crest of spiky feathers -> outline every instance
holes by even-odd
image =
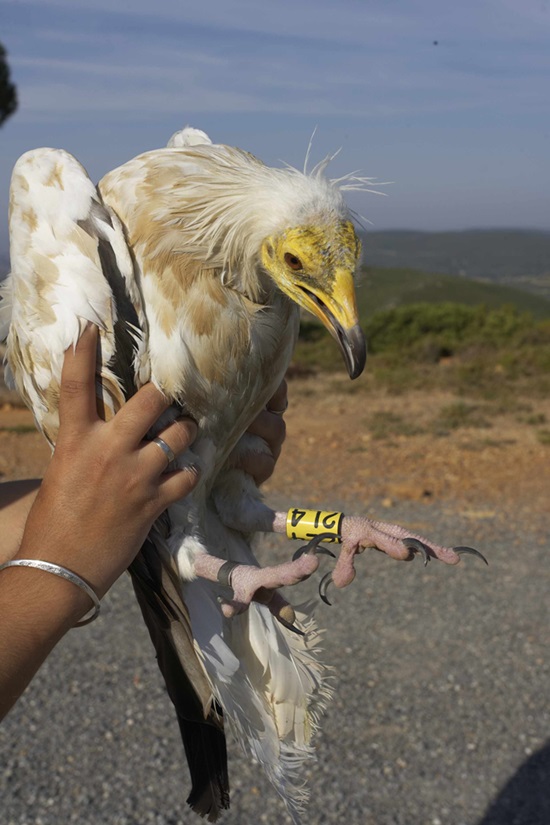
[[[292,167],[272,168],[265,165],[252,155],[242,150],[221,145],[201,144],[179,148],[170,148],[141,155],[128,165],[136,164],[149,194],[154,191],[154,199],[148,198],[149,217],[157,226],[157,232],[148,231],[150,257],[178,254],[190,256],[204,266],[222,270],[228,282],[235,284],[253,299],[258,299],[261,289],[258,281],[261,243],[269,236],[299,225],[329,225],[349,218],[349,211],[342,197],[342,191],[351,188],[366,189],[370,179],[347,176],[333,181],[324,174],[331,157],[321,162],[308,174]],[[154,236],[154,247],[149,243]]]

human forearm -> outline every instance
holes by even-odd
[[[16,701],[58,641],[86,612],[92,605],[85,593],[73,584],[55,576],[36,569],[12,567],[0,572],[0,719],[2,719]]]
[[[62,636],[79,621],[92,606],[91,600],[80,587],[55,575],[33,567],[9,566],[0,571],[0,719],[8,712]],[[81,577],[95,579],[99,577],[108,585],[117,577],[117,571],[110,568],[96,555],[89,533],[78,538],[64,514],[66,500],[58,491],[57,485],[50,486],[47,481],[37,496],[32,495],[34,504],[28,517],[22,540],[8,560],[42,560],[67,568]],[[83,508],[75,501],[75,518]],[[113,550],[113,562],[117,557],[116,546]]]

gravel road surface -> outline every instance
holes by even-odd
[[[317,741],[318,762],[308,771],[311,799],[304,822],[355,825],[550,825],[549,536],[543,518],[528,525],[494,519],[489,511],[463,512],[449,504],[405,504],[384,509],[381,503],[370,511],[447,542],[477,546],[489,557],[490,567],[469,556],[455,569],[433,562],[425,569],[419,561],[404,565],[369,551],[358,560],[359,576],[348,590],[335,593],[332,609],[320,604],[317,618],[326,628],[326,661],[334,665],[336,693]],[[87,628],[72,630],[56,649],[20,702],[0,727],[0,825],[186,825],[202,821],[187,809],[188,777],[174,715],[159,677],[153,653],[126,578],[106,597],[101,617]],[[221,820],[224,825],[289,822],[285,809],[257,766],[247,762],[230,742],[231,810]],[[262,540],[260,558],[285,560],[290,545],[279,536]],[[316,581],[299,586],[299,600],[315,593]],[[347,512],[361,511],[346,501]]]

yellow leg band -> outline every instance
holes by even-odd
[[[297,508],[293,508],[288,511],[286,526],[287,537],[291,539],[311,539],[322,534],[331,534],[332,538],[327,537],[326,542],[341,542],[341,524],[344,514],[340,512],[334,512],[310,510]]]

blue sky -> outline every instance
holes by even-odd
[[[351,206],[371,221],[374,228],[456,229],[481,226],[550,227],[550,0],[219,0],[156,0],[0,0],[0,41],[4,44],[20,101],[19,111],[0,129],[0,252],[6,249],[8,180],[16,158],[27,149],[47,145],[65,148],[77,156],[94,179],[138,153],[164,144],[173,131],[187,123],[205,129],[214,140],[241,146],[274,166],[286,161],[301,168],[311,133],[317,127],[311,156],[316,160],[342,146],[342,151],[332,167],[335,177],[355,169],[393,184],[385,187],[386,197],[356,193]]]

